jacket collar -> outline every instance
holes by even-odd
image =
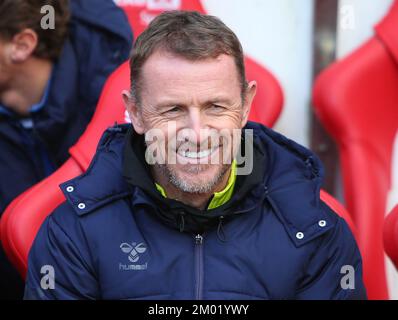
[[[310,241],[333,228],[336,221],[324,208],[325,204],[320,200],[320,191],[323,179],[323,167],[318,157],[309,150],[284,136],[272,130],[257,124],[253,124],[257,131],[260,129],[265,134],[261,135],[269,160],[269,166],[267,170],[266,184],[267,188],[267,199],[274,212],[282,222],[291,239],[296,246],[300,246]]]
[[[72,206],[74,210],[79,216],[83,216],[92,212],[99,208],[110,203],[115,200],[131,195],[132,191],[128,184],[122,177],[122,156],[124,137],[128,128],[127,124],[122,126],[115,126],[107,129],[100,140],[95,155],[86,172],[60,185],[61,190],[62,190],[67,200]]]

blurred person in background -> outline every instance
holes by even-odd
[[[0,213],[2,213],[14,198],[52,173],[67,160],[69,148],[75,144],[91,119],[104,84],[109,74],[128,58],[132,42],[132,32],[124,12],[110,0],[0,0],[0,178]],[[2,249],[0,255],[0,298],[21,298],[23,293],[23,282],[8,262]],[[44,10],[46,5],[51,5],[54,13],[54,28],[42,28],[43,20],[48,12]]]

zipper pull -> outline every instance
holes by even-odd
[[[197,245],[201,245],[203,242],[203,236],[199,234],[198,233],[195,237],[195,242]]]

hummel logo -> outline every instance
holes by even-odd
[[[129,255],[128,256],[129,261],[133,262],[134,263],[138,261],[140,257],[139,254],[140,254],[144,253],[147,249],[145,244],[143,243],[136,244],[134,241],[131,245],[127,243],[123,243],[120,245],[121,251]]]

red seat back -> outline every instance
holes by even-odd
[[[398,127],[398,50],[394,52],[398,47],[398,2],[396,1],[388,15],[376,28],[376,35],[349,56],[330,66],[317,78],[314,89],[314,100],[315,110],[321,121],[336,141],[339,149],[343,176],[345,197],[348,209],[353,215],[353,219],[358,231],[358,240],[364,263],[364,278],[370,299],[388,299],[382,235],[387,193],[390,187],[392,147],[395,134]]]
[[[73,178],[82,173],[82,169],[73,158],[71,158],[53,174],[28,190],[18,197],[8,206],[1,219],[0,229],[1,241],[6,254],[12,263],[24,278],[27,270],[28,254],[34,239],[42,223],[45,219],[58,205],[62,203],[65,199],[63,194],[58,186],[63,182]]]

